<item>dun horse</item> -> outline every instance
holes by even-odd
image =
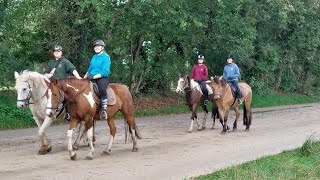
[[[54,116],[59,105],[64,99],[67,103],[71,118],[69,128],[67,132],[68,140],[68,149],[71,160],[76,160],[76,154],[73,150],[72,143],[72,134],[78,123],[85,121],[85,130],[87,134],[90,150],[86,158],[89,160],[93,159],[93,154],[94,150],[93,143],[94,119],[99,119],[100,112],[97,112],[99,106],[95,102],[94,97],[94,93],[92,90],[90,81],[84,80],[80,80],[72,78],[68,78],[70,79],[54,80],[49,86],[48,94],[49,98],[47,108],[47,116]],[[130,131],[133,143],[133,147],[132,151],[138,151],[137,142],[137,138],[140,139],[140,137],[133,116],[133,104],[132,97],[127,87],[120,84],[112,83],[108,86],[111,87],[115,94],[116,102],[114,105],[108,106],[107,111],[108,116],[107,120],[110,128],[110,139],[107,147],[102,153],[110,153],[116,130],[114,121],[116,113],[121,110],[127,122],[126,125],[129,125],[129,131]],[[127,134],[127,127],[126,130],[126,136]]]
[[[46,117],[46,113],[47,97],[46,95],[47,91],[47,87],[46,82],[48,83],[49,81],[47,77],[38,73],[25,70],[20,74],[16,72],[14,73],[16,81],[15,88],[17,92],[17,107],[22,109],[29,107],[33,116],[33,118],[39,129],[38,131],[39,139],[40,150],[39,150],[38,154],[45,154],[51,151],[51,146],[50,142],[47,138],[45,133],[45,129],[51,124],[53,118]]]
[[[237,102],[236,99],[233,95],[231,86],[221,77],[214,77],[211,84],[214,96],[214,100],[215,100],[218,107],[219,114],[220,118],[220,121],[223,127],[222,134],[226,133],[229,128],[229,126],[227,126],[228,115],[231,108],[235,108],[234,109],[236,113],[236,118],[233,125],[233,131],[237,131],[237,122],[240,116],[238,100]],[[248,84],[244,83],[239,83],[239,87],[242,93],[243,97],[242,97],[244,105],[243,123],[246,127],[246,131],[249,131],[249,128],[252,122],[251,101],[252,103],[252,92],[251,88]]]
[[[203,97],[200,91],[200,89],[199,84],[194,81],[195,80],[190,80],[188,76],[184,75],[185,76],[180,76],[176,90],[176,92],[180,94],[184,91],[186,94],[186,98],[187,104],[192,112],[190,127],[188,131],[188,132],[192,132],[193,128],[193,123],[195,119],[198,127],[198,130],[204,130],[206,126],[206,119],[208,112],[207,106],[203,104]],[[201,106],[205,114],[202,123],[202,128],[200,125],[197,118],[197,106]],[[212,129],[215,125],[215,118],[217,113],[217,109],[213,103],[212,113],[213,121]]]

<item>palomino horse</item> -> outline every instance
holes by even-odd
[[[222,134],[225,134],[229,128],[227,125],[227,121],[229,112],[231,108],[235,108],[234,109],[236,113],[236,118],[233,125],[233,131],[237,131],[237,122],[239,118],[240,114],[239,110],[239,106],[238,102],[232,93],[232,89],[230,85],[226,82],[224,78],[220,77],[214,77],[211,81],[211,85],[216,103],[217,104],[220,118],[220,121],[223,127]],[[244,83],[239,83],[239,87],[241,91],[243,96],[242,99],[244,104],[244,108],[243,123],[246,127],[246,131],[249,131],[249,128],[252,122],[251,101],[252,103],[252,92],[251,88],[248,84]]]
[[[17,107],[22,109],[29,107],[32,113],[34,119],[39,129],[38,131],[39,139],[39,144],[41,147],[38,154],[45,154],[51,151],[51,147],[50,142],[47,138],[45,134],[45,129],[52,123],[52,118],[46,117],[46,113],[47,97],[46,95],[47,91],[47,87],[46,82],[49,82],[49,79],[45,76],[36,72],[33,72],[25,70],[20,74],[15,71],[15,77],[16,81],[15,88],[17,92]]]
[[[176,90],[176,92],[180,94],[184,91],[186,94],[186,100],[187,104],[189,107],[190,111],[192,111],[191,122],[188,132],[192,132],[194,119],[195,119],[198,127],[198,130],[204,130],[206,125],[206,119],[208,112],[206,105],[203,104],[203,97],[200,91],[200,88],[198,83],[193,80],[190,80],[188,76],[184,75],[185,76],[180,76]],[[197,107],[200,105],[205,113],[202,123],[202,128],[200,125],[197,118]],[[217,109],[213,103],[212,115],[213,119],[213,123],[212,128],[214,128],[215,124],[215,120]]]
[[[92,91],[91,84],[88,80],[80,80],[72,78],[57,80],[56,78],[49,86],[48,94],[47,115],[51,117],[55,115],[59,105],[63,100],[67,101],[68,107],[67,107],[71,117],[69,128],[67,132],[68,142],[68,149],[71,160],[76,160],[76,154],[73,150],[72,143],[72,134],[78,123],[84,121],[85,130],[87,134],[90,150],[85,159],[89,160],[93,159],[93,154],[94,150],[93,145],[93,137],[94,119],[100,119],[98,110],[98,106],[95,102],[94,97],[94,92]],[[133,115],[133,104],[132,97],[127,87],[120,84],[112,83],[109,85],[113,90],[116,97],[116,102],[113,106],[108,106],[107,111],[108,116],[107,120],[110,128],[110,139],[107,147],[102,153],[110,153],[112,144],[115,136],[116,130],[114,122],[115,116],[118,111],[122,112],[127,122],[126,125],[129,125],[129,131],[130,131],[133,143],[133,147],[132,151],[138,151],[137,142],[136,138],[140,139],[141,138],[138,132]],[[127,127],[125,129],[127,135]]]

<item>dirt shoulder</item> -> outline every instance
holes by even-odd
[[[91,162],[84,159],[89,149],[85,144],[77,151],[78,161],[72,161],[68,158],[66,135],[67,125],[49,127],[46,135],[51,139],[53,148],[51,153],[43,156],[37,155],[38,148],[37,143],[37,129],[33,128],[16,130],[0,131],[0,154],[1,158],[0,169],[1,179],[127,179],[182,179],[209,173],[215,170],[229,166],[239,164],[266,155],[278,153],[284,150],[292,149],[302,145],[305,140],[311,135],[319,136],[320,122],[319,116],[320,112],[320,103],[254,109],[253,122],[250,132],[245,132],[240,119],[237,132],[231,132],[224,135],[219,134],[222,129],[220,123],[216,122],[216,129],[211,129],[212,121],[207,119],[207,130],[187,133],[190,121],[190,113],[184,114],[165,116],[145,117],[137,118],[136,122],[144,139],[139,141],[139,152],[131,152],[132,144],[124,144],[124,124],[121,119],[116,122],[117,132],[111,155],[101,155],[102,151],[106,148],[109,137],[109,129],[106,121],[98,122],[96,132],[97,140],[95,148],[94,158]],[[234,118],[234,113],[232,113],[228,125],[232,125]],[[204,117],[201,113],[198,117]]]

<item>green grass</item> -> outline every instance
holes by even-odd
[[[36,126],[32,117],[30,110],[26,109],[25,110],[21,110],[16,107],[16,98],[15,91],[0,91],[0,129],[11,129],[32,127]],[[273,93],[268,95],[254,95],[252,105],[254,107],[264,107],[285,105],[296,104],[310,103],[315,102],[320,102],[320,97],[311,97],[294,94]],[[168,108],[164,108],[159,110],[153,110],[135,111],[134,113],[135,117],[148,116],[158,115],[175,114],[189,112],[189,108],[185,105],[181,105]],[[57,120],[52,123],[56,125],[65,123],[65,120]],[[116,118],[120,118],[123,116],[119,112]],[[211,111],[211,105],[209,102],[208,110]],[[199,111],[202,107],[198,107]]]
[[[310,139],[308,139],[301,148],[296,149],[291,151],[286,151],[276,155],[265,157],[252,161],[236,166],[215,172],[211,174],[194,178],[192,179],[201,180],[219,179],[223,180],[238,179],[236,180],[261,179],[280,179],[278,180],[287,179],[319,179],[320,175],[320,142],[315,142]]]
[[[311,97],[298,94],[289,93],[283,94],[285,93],[272,93],[274,94],[262,95],[253,95],[252,107],[267,107],[276,106],[287,105],[300,104],[309,103],[320,102],[320,97]]]

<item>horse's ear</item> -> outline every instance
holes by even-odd
[[[15,80],[16,79],[20,76],[18,72],[15,71],[14,76],[15,76]]]
[[[53,81],[54,85],[58,85],[58,79],[56,77]]]

